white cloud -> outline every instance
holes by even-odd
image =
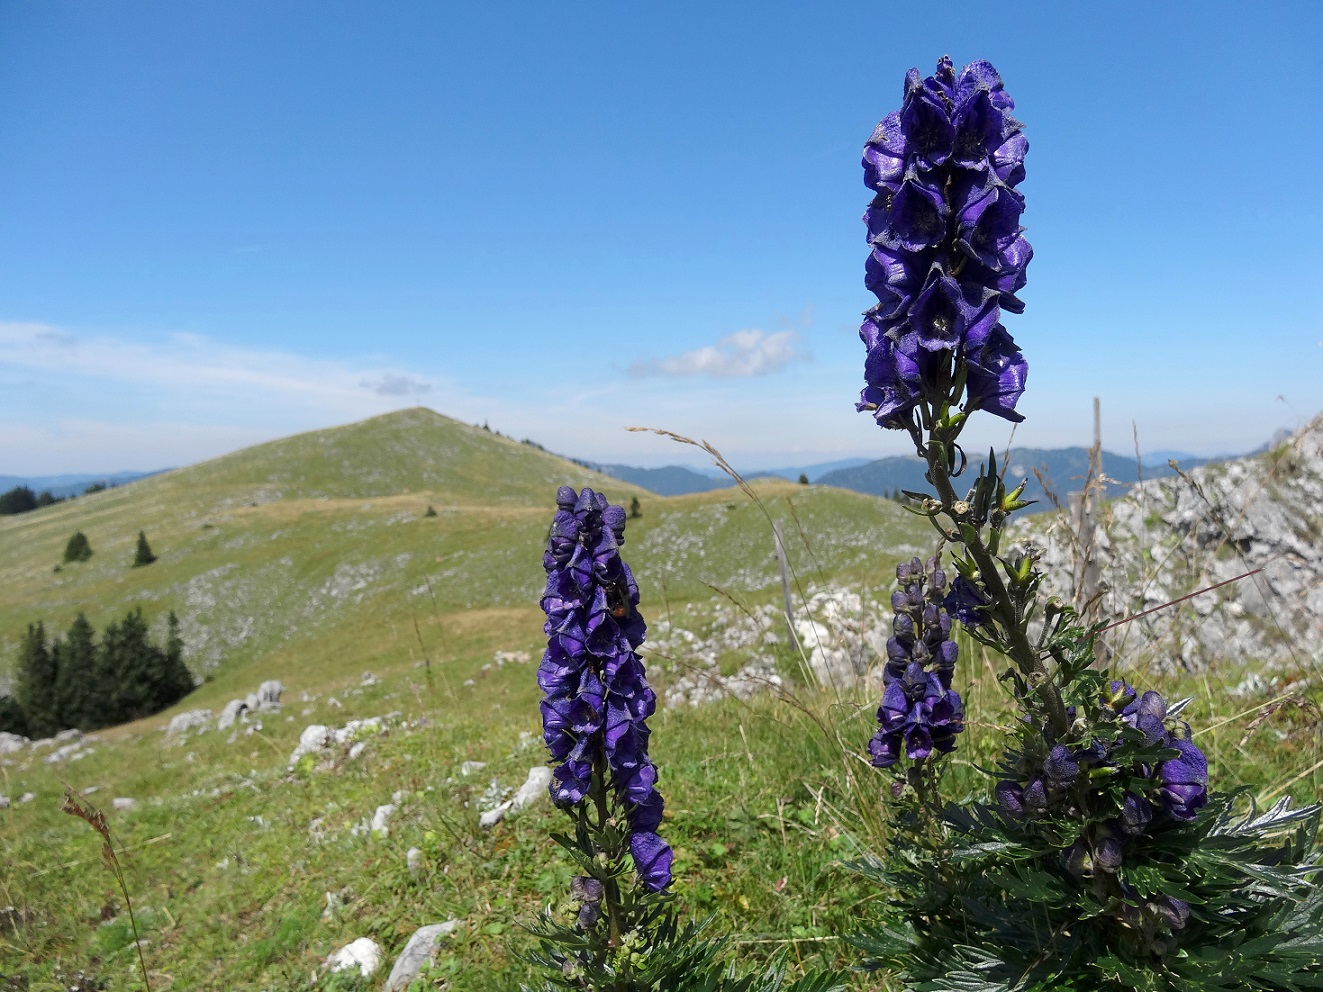
[[[197,334],[177,333],[160,342],[145,343],[104,336],[83,336],[45,325],[0,322],[0,368],[51,373],[64,377],[81,377],[109,384],[141,386],[193,396],[212,391],[242,403],[245,398],[279,399],[284,403],[318,404],[346,414],[374,411],[381,406],[377,396],[400,396],[427,391],[432,385],[425,380],[396,370],[355,366],[345,362],[316,359],[292,353],[229,346]]]
[[[729,335],[713,346],[707,346],[666,358],[634,362],[629,368],[629,375],[636,377],[666,376],[681,377],[706,376],[720,378],[744,378],[765,375],[779,370],[794,361],[807,359],[807,353],[797,349],[798,335],[789,330],[769,334],[757,329],[746,329]]]
[[[400,408],[412,397],[436,388],[442,408],[472,417],[472,398],[452,383],[369,360],[321,359],[286,351],[232,346],[201,335],[182,332],[149,340],[82,332],[49,325],[0,321],[0,419],[6,424],[0,440],[0,463],[12,474],[44,474],[61,471],[107,471],[180,465],[290,433],[358,420]]]
[[[378,395],[385,396],[397,396],[418,395],[430,391],[431,384],[420,379],[405,375],[390,373],[386,373],[371,379],[365,378],[360,381],[360,386],[371,390]]]

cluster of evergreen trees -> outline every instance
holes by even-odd
[[[48,489],[38,494],[27,486],[21,485],[0,494],[0,515],[12,515],[27,512],[62,501],[61,497],[55,497]]]
[[[63,640],[57,638],[48,646],[43,623],[30,624],[19,651],[15,697],[0,697],[0,729],[36,738],[49,736],[68,728],[91,730],[149,716],[178,701],[194,688],[194,680],[183,660],[183,644],[176,615],[171,612],[165,648],[153,643],[140,608],[129,612],[120,622],[107,625],[99,641],[87,617],[80,613]]]

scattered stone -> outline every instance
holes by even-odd
[[[464,761],[460,767],[460,774],[466,777],[486,767],[486,763],[477,761]]]
[[[421,927],[414,933],[395,962],[382,992],[404,992],[419,975],[424,965],[434,960],[436,953],[450,934],[463,924],[461,920],[452,919],[445,922]]]
[[[347,756],[349,760],[355,760],[363,754],[367,747],[366,741],[358,741],[351,746]]]
[[[290,768],[294,767],[302,756],[306,754],[314,753],[331,746],[334,741],[334,733],[330,727],[324,725],[314,724],[305,728],[301,735],[299,744],[291,755],[288,763]]]
[[[119,811],[126,811],[134,808],[139,804],[136,799],[128,797],[117,797],[112,799],[112,809]]]
[[[175,739],[180,744],[190,731],[203,732],[209,728],[213,715],[212,709],[196,709],[177,714],[172,718],[166,729],[167,738]]]
[[[396,810],[396,805],[392,803],[379,806],[376,810],[371,822],[371,834],[378,839],[384,839],[389,836],[389,820]]]
[[[14,753],[23,749],[31,743],[29,738],[19,735],[7,732],[0,732],[0,754]]]
[[[95,750],[88,746],[84,740],[66,738],[69,742],[60,747],[42,759],[44,763],[53,764],[63,761],[77,761],[90,754]]]
[[[381,949],[374,941],[366,937],[361,937],[332,954],[326,961],[327,969],[333,973],[356,968],[364,979],[372,976],[379,966],[381,957]]]
[[[63,743],[65,742],[76,741],[82,738],[83,734],[78,728],[69,728],[58,733],[53,737],[54,741]]]
[[[5,809],[10,807],[11,803],[10,798],[6,795],[0,794],[0,809]]]
[[[476,682],[474,679],[471,678],[464,680],[463,685],[466,686],[475,686]]]
[[[375,675],[369,671],[362,672],[360,683],[360,687],[370,687],[379,684],[379,681]]]
[[[262,682],[257,692],[257,709],[278,711],[280,707],[280,700],[284,690],[283,683],[277,680],[270,680]]]
[[[327,701],[327,705],[336,709],[342,708],[342,703],[334,697],[328,697]]]
[[[416,875],[421,869],[423,865],[423,854],[420,848],[412,847],[406,852],[406,866],[409,872]],[[7,805],[7,798],[4,803]]]
[[[247,702],[243,700],[231,700],[222,710],[217,722],[217,730],[223,730],[230,728],[248,708]]]
[[[496,651],[493,660],[498,669],[508,663],[528,664],[531,660],[531,654],[527,651],[520,650],[518,651]]]
[[[326,921],[333,919],[344,905],[343,899],[339,893],[329,891],[325,893],[325,906],[321,914],[321,920]]]
[[[525,781],[510,799],[481,814],[479,822],[481,827],[489,828],[504,819],[507,814],[519,812],[540,798],[547,795],[552,778],[552,769],[544,764],[530,769]]]
[[[100,786],[93,785],[81,790],[81,795],[86,796],[94,794],[100,790]]]
[[[27,804],[36,798],[35,793],[31,792],[25,792],[18,800],[20,804]]]

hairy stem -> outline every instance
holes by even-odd
[[[955,437],[935,428],[930,431],[935,443],[924,444],[920,449],[928,465],[928,478],[936,490],[943,514],[955,524],[954,539],[964,546],[978,568],[982,582],[991,602],[990,612],[1003,632],[1008,655],[1034,690],[1040,693],[1046,704],[1053,731],[1060,737],[1069,725],[1063,700],[1047,669],[1030,640],[1025,619],[1015,607],[995,557],[983,540],[982,525],[972,526],[967,514],[956,509],[957,498],[947,465],[947,451],[954,447]]]

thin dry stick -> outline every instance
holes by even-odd
[[[140,964],[145,989],[150,992],[148,973],[142,950],[142,943],[123,871],[114,850],[112,835],[103,811],[84,801],[67,783],[62,810],[87,822],[103,839],[102,857],[104,862],[115,878],[126,903],[135,945]]]
[[[1128,623],[1200,595],[1262,572],[1263,568],[1258,568],[1207,587],[1192,592],[1163,604],[1130,616],[1101,628],[1100,633]]]
[[[720,451],[706,440],[698,440],[664,429],[636,426],[627,426],[626,430],[632,432],[650,432],[670,439],[679,443],[697,447],[712,457],[715,465],[722,471],[734,480],[743,493],[755,503],[775,532],[775,522],[766,506],[745,480],[727,461]],[[799,580],[798,574],[792,570],[796,586],[802,601],[807,605],[808,598]],[[821,642],[817,623],[812,625],[819,649],[825,649]],[[788,624],[791,618],[787,617]]]

